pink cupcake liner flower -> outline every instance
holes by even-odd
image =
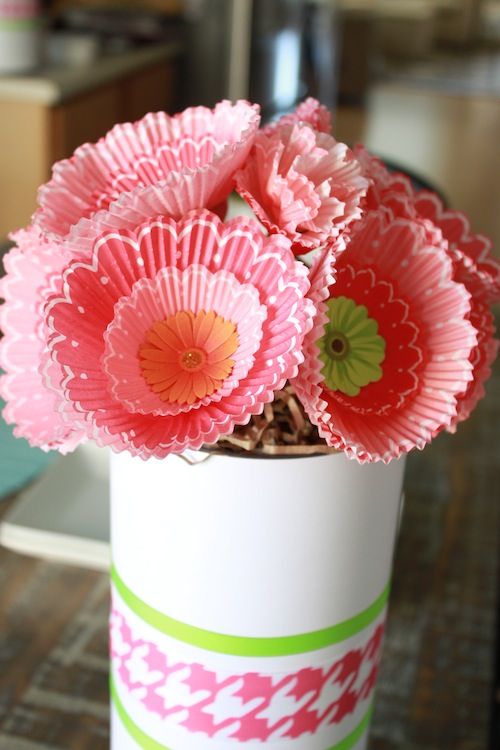
[[[258,136],[253,149],[243,169],[236,174],[236,187],[241,196],[247,201],[257,217],[270,233],[282,233],[292,241],[294,253],[301,254],[334,240],[344,229],[361,216],[360,202],[368,186],[368,180],[362,176],[360,165],[346,145],[336,142],[330,134],[316,132],[308,124],[282,125],[268,135],[262,132]]]
[[[43,238],[36,228],[31,227],[26,230],[19,231],[11,237],[18,243],[4,258],[6,275],[0,282],[0,296],[6,300],[0,309],[0,327],[4,333],[0,343],[0,365],[5,373],[0,379],[0,394],[6,402],[2,417],[10,424],[15,424],[14,434],[18,437],[24,437],[33,445],[45,450],[56,449],[63,453],[73,450],[84,436],[64,422],[59,412],[60,398],[45,387],[39,366],[46,347],[43,324],[43,304],[52,290],[51,279],[55,274],[59,274],[67,261],[67,256],[61,248]]]
[[[284,115],[277,120],[266,125],[262,130],[268,136],[284,125],[292,125],[300,123],[304,123],[308,124],[315,130],[321,132],[331,134],[332,130],[332,116],[328,108],[321,104],[314,98],[308,97],[295,108],[294,112]]]
[[[147,186],[153,194],[157,189],[170,188],[169,216],[179,218],[191,209],[207,207],[213,208],[225,201],[233,186],[233,173],[242,166],[251,148],[260,121],[258,106],[242,101],[233,104],[223,100],[212,110],[202,107],[192,107],[172,117],[163,112],[148,114],[138,122],[117,125],[104,137],[94,144],[86,144],[77,149],[71,158],[55,163],[51,181],[39,189],[39,208],[33,220],[43,231],[56,236],[65,236],[82,217],[92,217],[95,212],[105,209],[123,193]]]
[[[484,385],[491,375],[491,367],[498,353],[500,342],[494,338],[495,332],[494,318],[488,305],[471,298],[471,312],[469,318],[477,333],[477,344],[473,349],[470,356],[470,360],[472,367],[473,377],[464,393],[460,394],[457,401],[457,414],[448,427],[448,431],[454,433],[459,423],[467,419],[485,394]]]
[[[52,385],[63,390],[66,402],[84,416],[90,436],[116,450],[126,449],[135,455],[160,457],[211,442],[258,414],[290,377],[294,377],[302,360],[302,340],[312,324],[313,304],[306,296],[309,286],[306,267],[294,260],[289,241],[281,237],[264,238],[256,221],[237,218],[225,224],[209,211],[193,211],[179,222],[159,216],[133,229],[119,229],[95,236],[90,262],[72,262],[65,271],[62,295],[53,295],[47,306],[50,355],[64,373],[64,381]]]
[[[420,225],[399,219],[386,228],[383,214],[371,213],[336,260],[335,282],[329,289],[329,299],[319,304],[317,317],[304,345],[307,356],[293,385],[310,418],[328,444],[363,462],[382,460],[386,462],[416,447],[421,449],[442,429],[449,426],[457,416],[457,400],[467,389],[472,377],[471,353],[476,343],[476,331],[467,318],[470,312],[470,297],[464,287],[452,280],[452,263],[443,249],[426,244],[425,231]]]

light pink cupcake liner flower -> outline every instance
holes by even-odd
[[[64,274],[63,295],[52,297],[47,306],[50,354],[65,374],[64,382],[53,385],[63,388],[66,402],[85,416],[89,432],[99,443],[143,457],[158,457],[211,443],[262,410],[289,378],[295,376],[302,359],[302,340],[311,326],[314,306],[306,296],[309,288],[307,269],[293,258],[288,240],[281,237],[265,238],[255,221],[237,218],[225,224],[209,211],[194,211],[179,222],[159,217],[133,229],[116,230],[96,236],[90,261],[71,263]]]
[[[251,148],[260,120],[258,107],[242,100],[234,104],[223,100],[213,110],[203,107],[191,107],[172,117],[163,112],[148,114],[138,122],[117,125],[104,137],[94,144],[86,144],[77,149],[72,157],[54,164],[52,180],[39,189],[39,208],[33,220],[43,231],[56,236],[63,236],[83,217],[90,217],[98,210],[105,209],[122,194],[147,185],[152,193],[159,189],[170,188],[169,215],[179,218],[191,209],[204,207],[215,208],[226,199],[233,186],[233,174],[244,162]]]
[[[314,130],[326,133],[331,134],[332,130],[332,117],[331,112],[327,108],[314,98],[309,97],[300,103],[292,113],[286,114],[281,117],[277,120],[268,124],[262,129],[268,136],[284,125],[292,125],[303,122],[310,125]]]
[[[45,450],[56,449],[63,453],[73,450],[84,436],[64,422],[59,412],[60,398],[45,387],[40,370],[40,363],[46,347],[43,323],[43,304],[52,290],[51,279],[54,275],[60,274],[67,260],[67,256],[61,248],[45,240],[34,227],[16,233],[11,237],[18,243],[4,258],[6,275],[0,282],[0,296],[6,300],[0,309],[0,327],[4,333],[0,343],[0,365],[5,373],[0,379],[0,394],[6,402],[3,417],[8,423],[16,425],[13,433],[18,437],[24,437],[33,445]]]
[[[369,184],[367,179],[362,176],[360,165],[346,145],[338,142],[330,135],[318,132],[305,124],[290,124],[278,128],[269,135],[261,132],[245,165],[236,175],[236,189],[248,203],[258,218],[270,233],[281,233],[292,241],[294,254],[302,254],[334,240],[344,229],[361,216],[360,202]]]
[[[337,257],[334,284],[329,288],[329,300],[320,304],[315,324],[305,341],[306,358],[293,385],[309,416],[329,445],[360,461],[388,461],[416,447],[421,449],[442,429],[449,426],[457,416],[457,400],[467,389],[472,377],[471,353],[476,343],[476,331],[467,318],[470,312],[470,297],[463,286],[452,281],[452,263],[442,248],[427,245],[424,229],[417,224],[398,219],[387,228],[382,214],[370,214],[353,237],[347,249]]]

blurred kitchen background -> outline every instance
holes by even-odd
[[[500,240],[496,211],[478,203],[481,162],[487,171],[482,177],[485,191],[492,188],[489,174],[498,171],[498,151],[492,130],[500,126],[497,107],[500,90],[500,0],[0,0],[0,244],[12,228],[26,225],[35,207],[36,188],[48,179],[52,162],[69,156],[84,141],[95,141],[117,122],[136,120],[152,109],[173,112],[195,102],[211,105],[219,99],[246,97],[261,103],[265,120],[290,110],[307,95],[314,95],[338,112],[336,136],[351,143],[362,138],[376,151],[436,184],[457,208],[470,209],[466,198],[475,197],[478,228]]]

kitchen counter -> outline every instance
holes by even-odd
[[[30,102],[50,106],[58,105],[68,99],[112,82],[128,74],[177,57],[183,51],[181,42],[171,41],[163,43],[156,43],[138,48],[119,54],[103,54],[90,64],[77,66],[47,66],[27,74],[6,76],[0,76],[0,100]]]

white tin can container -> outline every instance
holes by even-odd
[[[113,575],[113,603],[111,619],[112,687],[112,750],[255,750],[269,744],[276,750],[363,750],[366,746],[382,640],[394,545],[398,526],[405,460],[361,466],[339,454],[301,458],[249,458],[198,453],[189,455],[194,464],[179,456],[145,462],[125,454],[113,456],[111,471]]]
[[[40,62],[41,50],[39,0],[0,0],[0,74],[11,74],[27,72],[35,68]]]

